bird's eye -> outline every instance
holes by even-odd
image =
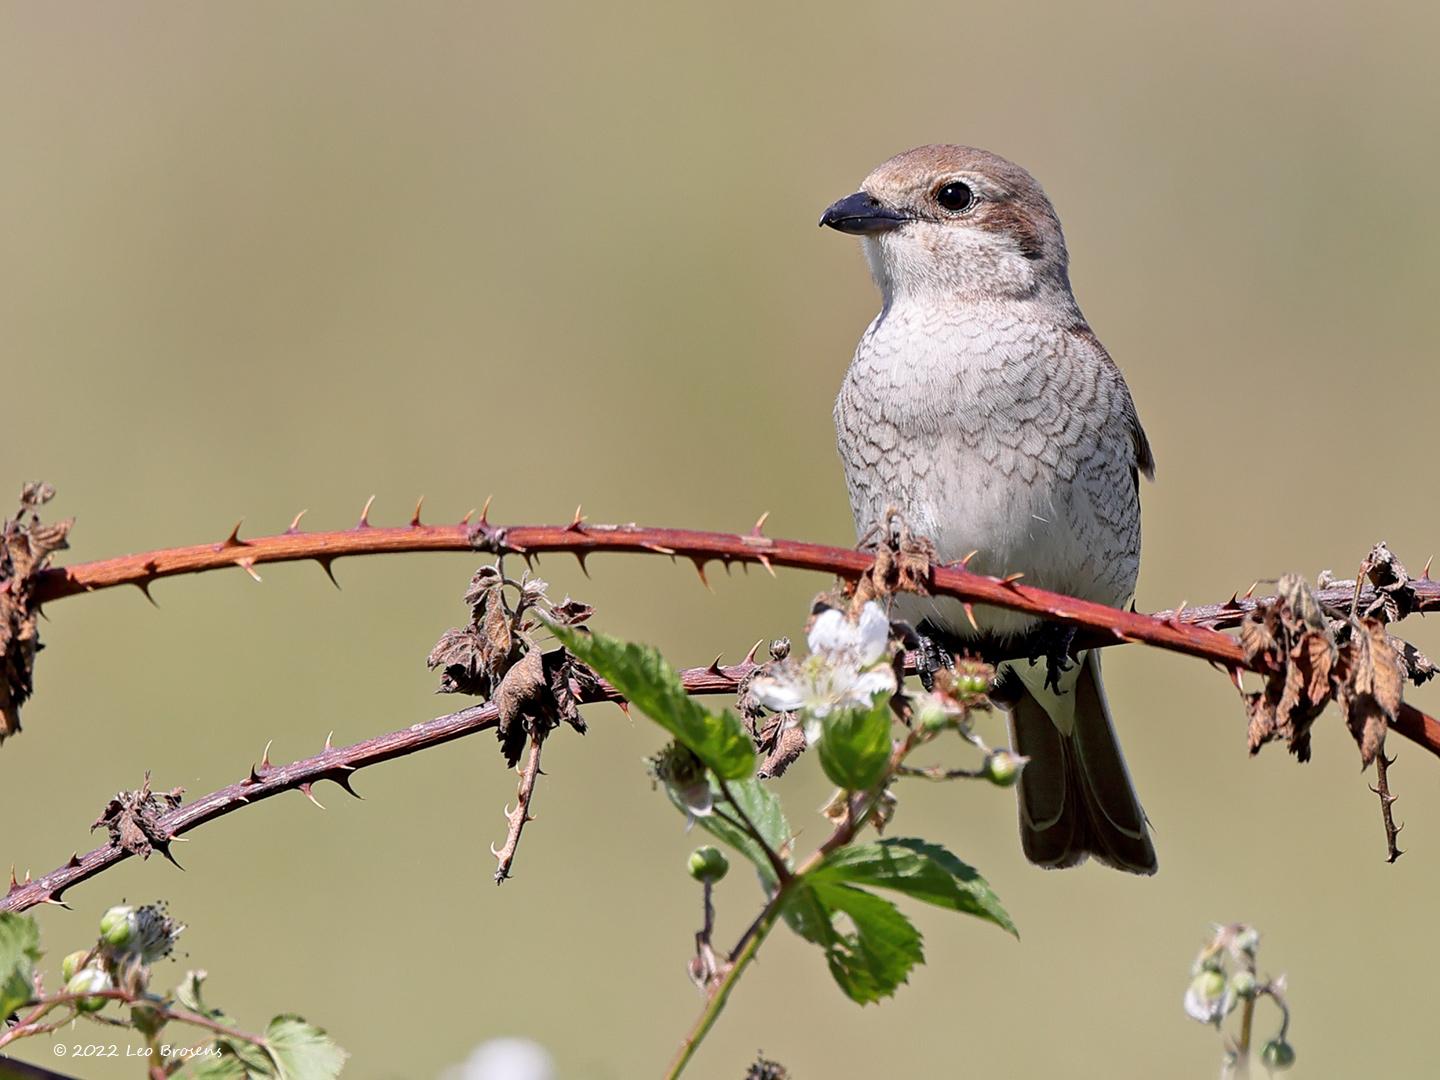
[[[971,208],[976,200],[970,186],[957,181],[947,183],[937,189],[934,196],[937,202],[942,208],[951,213],[961,213]]]

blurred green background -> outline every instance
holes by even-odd
[[[241,515],[249,534],[281,530],[302,506],[312,527],[348,527],[373,493],[375,522],[401,523],[424,492],[427,518],[452,521],[492,493],[496,521],[564,521],[582,501],[590,518],[743,530],[768,509],[773,535],[852,541],[829,413],[846,361],[878,304],[853,240],[814,228],[819,212],[891,153],[925,141],[969,141],[1017,159],[1041,178],[1067,226],[1077,296],[1129,379],[1160,463],[1147,499],[1142,608],[1211,601],[1290,569],[1348,575],[1377,538],[1417,569],[1440,541],[1425,381],[1435,372],[1437,8],[1418,4],[1014,4],[7,4],[0,11],[0,326],[4,327],[2,499],[37,477],[59,486],[53,516],[77,515],[70,560],[219,539]],[[1406,858],[1386,866],[1378,808],[1340,723],[1327,715],[1306,769],[1277,749],[1247,760],[1242,709],[1224,678],[1192,660],[1132,648],[1107,657],[1110,692],[1161,852],[1158,878],[1032,870],[1019,854],[1011,795],[975,785],[906,791],[898,830],[940,838],[986,873],[1022,928],[1023,941],[933,910],[917,911],[929,959],[895,1001],[862,1010],[842,999],[816,950],[781,932],[766,947],[693,1069],[696,1077],[738,1078],[760,1047],[796,1076],[1214,1076],[1219,1042],[1179,1007],[1191,959],[1212,920],[1246,920],[1263,928],[1262,968],[1290,973],[1299,1076],[1433,1076],[1434,897],[1440,888],[1440,764],[1396,739]],[[191,926],[177,964],[210,968],[212,997],[250,1027],[292,1009],[327,1027],[352,1053],[354,1078],[431,1077],[487,1037],[522,1034],[548,1046],[565,1078],[655,1076],[700,1006],[684,972],[700,907],[683,865],[693,843],[639,764],[662,741],[649,723],[597,706],[588,738],[558,735],[513,882],[496,890],[489,853],[515,785],[485,735],[360,774],[361,803],[322,789],[328,813],[288,796],[204,828],[178,850],[187,871],[132,860],[39,914],[53,960],[85,942],[110,902],[164,897]],[[154,779],[199,794],[242,777],[269,739],[281,761],[446,712],[422,663],[479,560],[456,555],[342,561],[337,593],[313,565],[269,567],[260,586],[238,571],[159,584],[157,612],[133,588],[53,604],[24,734],[0,750],[3,863],[41,873],[96,842],[85,830],[111,793]],[[586,582],[570,559],[545,559],[541,574],[599,607],[598,627],[661,644],[679,664],[740,656],[756,637],[797,632],[818,576],[713,573],[715,596],[666,560],[600,556]],[[805,844],[819,839],[825,789],[805,763],[781,790]],[[720,937],[732,941],[756,909],[754,882],[735,873],[720,891]],[[80,1076],[134,1075],[133,1063],[94,1062]],[[55,1064],[38,1040],[19,1053]],[[68,1041],[109,1040],[89,1025]]]

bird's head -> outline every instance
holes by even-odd
[[[1037,298],[1058,288],[1068,300],[1067,254],[1059,220],[1039,184],[1026,170],[988,151],[957,145],[927,145],[902,153],[878,166],[864,181],[859,191],[834,203],[824,212],[819,225],[861,236],[873,276],[888,300],[901,295],[929,299]]]

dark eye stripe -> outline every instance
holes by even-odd
[[[938,204],[947,211],[953,213],[960,213],[969,209],[975,203],[974,194],[969,186],[961,182],[956,181],[947,183],[937,189],[934,196]]]

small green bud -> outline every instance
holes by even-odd
[[[707,845],[696,849],[690,856],[688,862],[688,869],[691,876],[701,882],[713,883],[723,879],[729,868],[728,860],[722,851],[712,846]]]
[[[1225,991],[1226,983],[1225,975],[1220,971],[1207,969],[1194,979],[1192,985],[1205,999],[1216,999],[1222,997]]]
[[[90,954],[90,950],[78,950],[67,955],[62,961],[61,968],[62,981],[68,983],[80,969]]]
[[[1262,1051],[1261,1059],[1266,1068],[1278,1071],[1288,1069],[1294,1064],[1296,1056],[1294,1049],[1288,1042],[1281,1038],[1277,1038],[1266,1043]]]
[[[984,775],[994,784],[1001,787],[1013,786],[1018,780],[1024,759],[1006,750],[996,750],[988,755],[984,763]]]
[[[989,689],[990,684],[989,679],[982,675],[973,673],[962,677],[958,682],[960,689],[965,693],[977,695],[986,693]]]
[[[136,910],[130,906],[115,906],[106,911],[100,921],[100,936],[109,946],[122,947],[129,942],[134,932]]]
[[[952,715],[932,700],[923,705],[916,716],[916,726],[919,730],[929,733],[938,733],[951,725]]]
[[[67,981],[65,989],[67,994],[87,994],[113,989],[110,980],[106,972],[99,968],[87,967],[77,972]],[[86,1013],[93,1013],[103,1009],[108,998],[97,997],[81,997],[74,1003],[77,1010]]]
[[[1247,970],[1240,970],[1233,975],[1230,981],[1232,990],[1239,998],[1248,1000],[1254,998],[1258,991],[1258,985],[1255,975]]]
[[[1260,934],[1254,927],[1246,927],[1238,932],[1234,940],[1235,948],[1252,958],[1257,954],[1260,941]]]

